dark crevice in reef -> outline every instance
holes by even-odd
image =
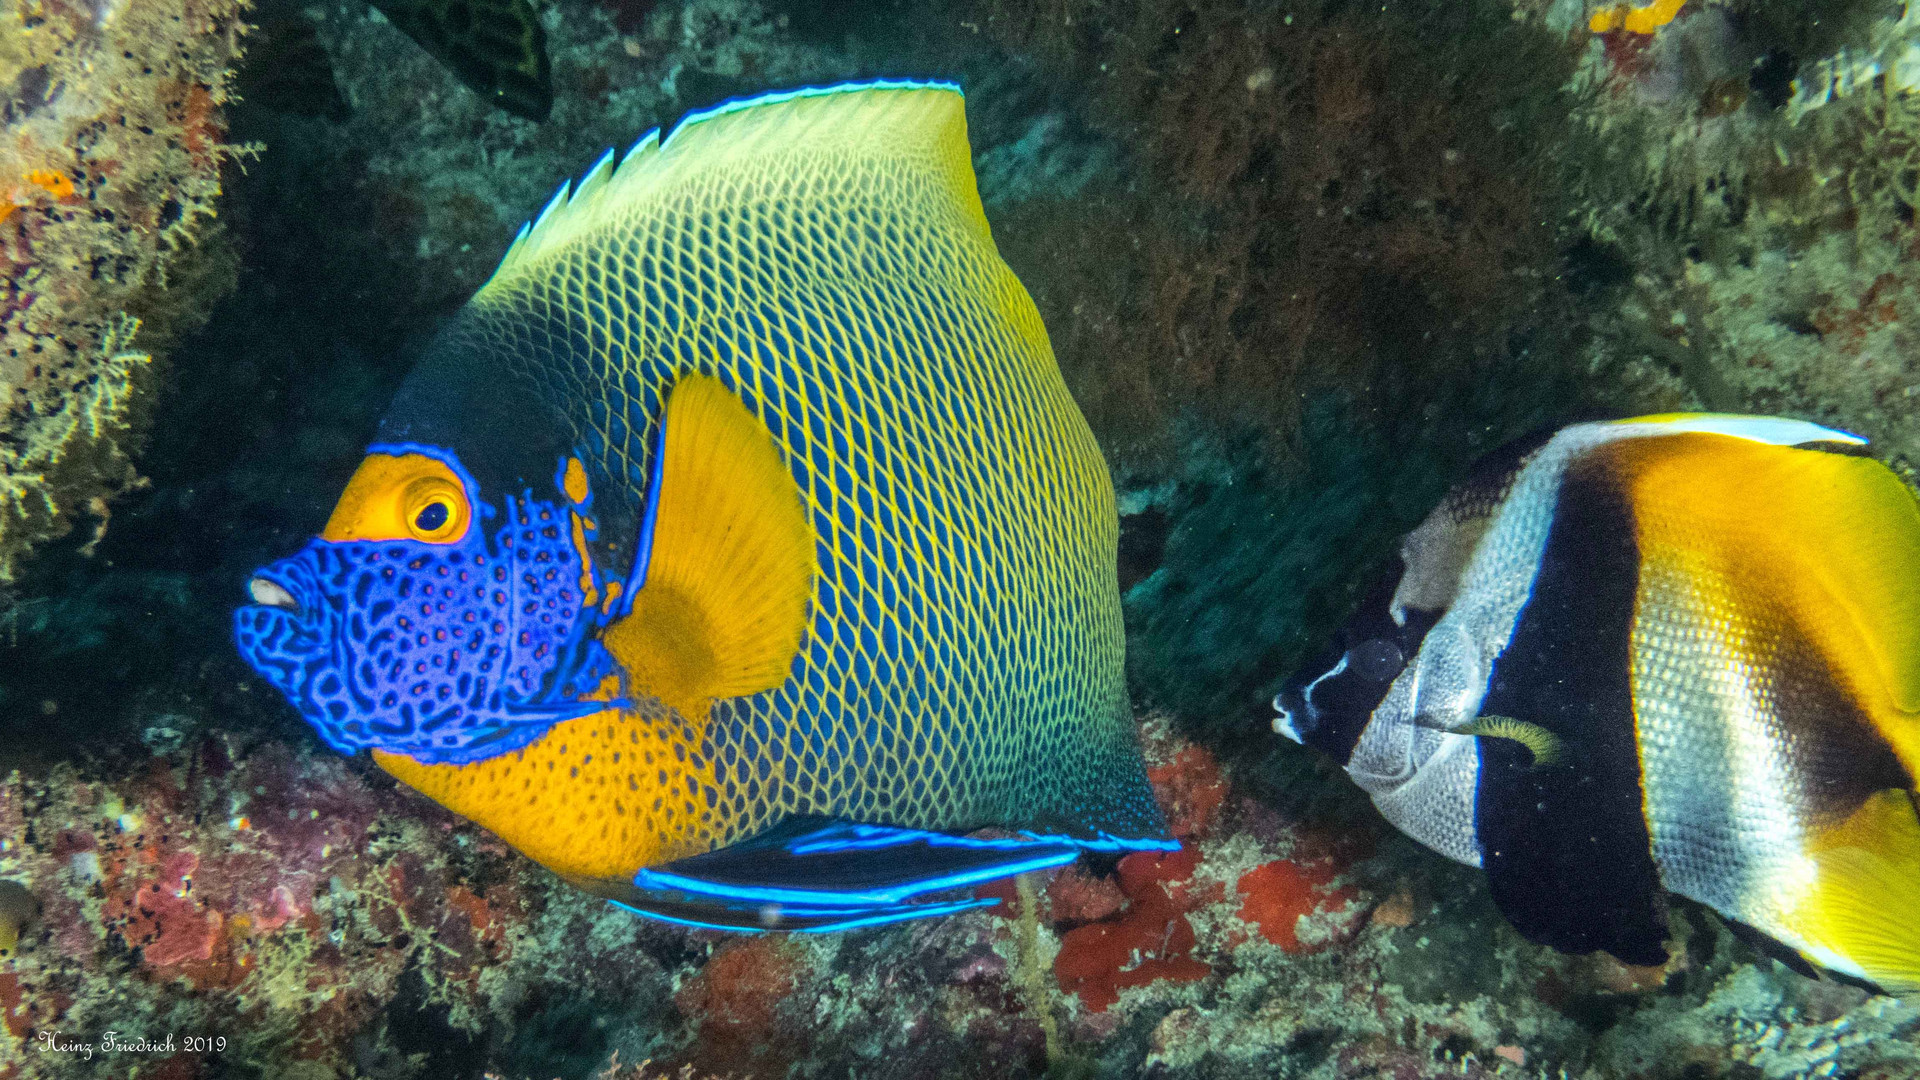
[[[258,160],[228,167],[223,215],[240,248],[240,287],[218,306],[207,326],[178,343],[168,382],[157,396],[150,445],[139,464],[150,483],[117,502],[100,543],[85,551],[85,536],[72,537],[30,563],[17,591],[23,598],[0,633],[0,710],[39,717],[0,751],[0,769],[19,762],[37,767],[72,754],[167,740],[211,721],[228,728],[255,725],[301,743],[309,738],[282,703],[269,698],[231,649],[229,619],[252,569],[301,544],[319,526],[358,460],[371,427],[433,322],[462,298],[442,295],[422,305],[402,263],[374,243],[403,244],[407,236],[384,227],[392,214],[360,179],[298,154],[299,133],[272,115],[256,118],[243,108],[235,114],[235,138],[267,138],[276,149]]]

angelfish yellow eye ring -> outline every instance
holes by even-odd
[[[320,538],[331,541],[406,540],[437,544],[457,543],[465,537],[472,521],[472,507],[464,475],[437,456],[419,452],[385,453],[375,450],[364,459],[341,496]]]
[[[431,543],[444,543],[464,534],[469,514],[464,493],[459,486],[440,476],[421,476],[407,485],[401,496],[401,519],[406,525],[413,539]]]

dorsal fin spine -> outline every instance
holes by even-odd
[[[625,167],[628,162],[649,149],[657,146],[660,138],[660,129],[656,127],[648,131],[636,141],[620,159],[619,167]]]
[[[559,187],[533,223],[531,231],[536,234],[546,225],[559,209],[566,205],[569,199],[572,185],[571,181],[565,181]]]
[[[569,200],[569,206],[577,202],[592,199],[609,178],[613,170],[614,150],[609,147],[594,163],[576,186],[573,194]]]

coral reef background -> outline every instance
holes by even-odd
[[[7,136],[0,146],[0,348],[0,587],[13,579],[18,560],[31,545],[67,532],[76,518],[106,519],[105,498],[138,482],[130,457],[141,441],[150,356],[205,321],[211,302],[232,285],[231,255],[218,231],[208,227],[221,189],[221,165],[235,150],[226,143],[222,108],[242,26],[238,0],[180,0],[96,5],[49,0],[11,0],[0,12],[0,114]]]
[[[1587,416],[1696,407],[1787,412],[1859,431],[1907,474],[1920,455],[1913,320],[1920,312],[1920,105],[1902,63],[1920,32],[1899,3],[1688,3],[1645,33],[1577,0],[1420,0],[1403,4],[969,0],[557,0],[543,9],[557,100],[544,124],[494,110],[359,0],[233,7],[13,0],[0,33],[0,194],[7,417],[0,448],[0,832],[0,1077],[564,1077],[653,1075],[962,1076],[1775,1078],[1920,1076],[1920,1006],[1788,973],[1698,906],[1676,908],[1677,956],[1659,971],[1551,954],[1510,932],[1477,877],[1394,835],[1336,773],[1267,729],[1271,691],[1377,577],[1398,539],[1475,457],[1513,436]],[[590,899],[359,761],[332,754],[233,656],[226,625],[249,571],[317,530],[419,346],[489,273],[515,228],[605,147],[732,95],[877,74],[962,81],[982,190],[999,245],[1033,293],[1121,487],[1131,673],[1161,799],[1190,850],[1063,870],[1030,905],[835,938],[740,938],[664,929]],[[81,1052],[110,1032],[172,1045]]]

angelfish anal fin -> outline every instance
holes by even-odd
[[[639,871],[624,895],[595,889],[641,915],[676,923],[741,930],[835,931],[934,916],[996,903],[992,899],[967,897],[921,898],[1063,864],[1076,858],[1082,846],[1065,838],[981,838],[816,817],[796,817],[754,838],[715,851]]]
[[[651,539],[641,589],[632,597],[630,614],[609,626],[602,641],[612,656],[626,669],[636,689],[651,694],[689,717],[703,716],[710,701],[770,690],[784,683],[801,645],[816,575],[815,537],[795,480],[767,428],[718,378],[689,374],[673,387],[664,416],[656,490],[650,493]]]

